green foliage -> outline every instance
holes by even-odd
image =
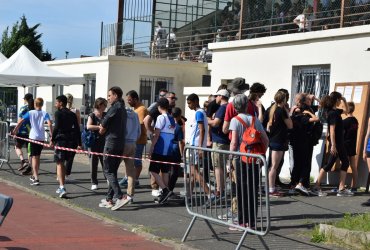
[[[326,242],[327,240],[324,234],[320,233],[318,224],[317,226],[315,226],[312,232],[312,236],[310,241],[315,243],[319,243]]]
[[[42,34],[37,34],[37,29],[41,24],[37,24],[32,27],[28,26],[26,17],[23,15],[20,20],[20,22],[18,21],[14,24],[9,35],[9,26],[3,32],[1,41],[0,46],[0,51],[8,58],[14,54],[23,44],[37,57],[41,60],[53,60],[50,51],[43,52],[43,46],[41,40]]]
[[[354,231],[360,231],[369,232],[370,230],[370,213],[361,214],[353,215],[346,213],[343,219],[338,222],[337,222],[333,225],[339,228],[341,228],[348,229]]]

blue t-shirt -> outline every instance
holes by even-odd
[[[222,130],[224,120],[226,111],[227,103],[222,105],[218,108],[218,109],[215,114],[215,120],[216,118],[221,120],[221,123],[216,127],[212,127],[211,130],[212,141],[217,143],[226,144],[230,144],[230,139],[229,141],[228,135],[224,134]]]
[[[24,121],[20,127],[18,131],[18,135],[24,135],[28,136],[31,128],[30,121],[28,120],[29,121]],[[28,105],[25,105],[20,108],[18,117],[21,119],[25,117],[24,116],[29,110],[29,109]]]

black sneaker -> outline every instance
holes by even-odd
[[[173,193],[172,191],[171,191],[167,188],[166,188],[162,190],[162,193],[158,200],[159,205],[160,204],[164,204]]]
[[[28,175],[32,173],[32,167],[28,165],[28,166],[22,173],[22,175]]]
[[[19,168],[18,167],[18,171],[22,171],[23,170],[29,166],[29,164],[28,160],[25,160],[25,159],[21,161],[21,164]]]
[[[40,183],[38,179],[36,180],[32,175],[30,179],[30,184],[31,186],[35,186],[40,185]]]

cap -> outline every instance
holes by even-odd
[[[27,95],[26,93],[23,99],[29,101],[27,100],[33,99],[33,95],[31,93],[27,93]]]
[[[225,89],[222,89],[220,90],[214,95],[219,96],[223,96],[229,98],[230,96],[230,95],[229,91]]]
[[[233,79],[228,85],[228,90],[232,92],[234,94],[241,94],[245,92],[245,91],[249,89],[249,84],[245,83],[245,79],[240,77]]]

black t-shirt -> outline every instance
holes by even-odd
[[[359,127],[358,120],[354,117],[347,117],[347,118],[343,120],[344,137],[345,145],[347,149],[347,151],[356,151],[357,137],[358,125]]]
[[[341,115],[343,112],[343,110],[341,109],[337,109],[333,110],[329,110],[327,114],[327,120],[329,128],[329,133],[330,131],[330,125],[335,125],[335,139],[338,149],[338,145],[343,145],[344,139],[343,121],[341,117]]]
[[[270,137],[270,142],[274,143],[278,143],[283,145],[287,144],[288,140],[288,130],[284,120],[288,118],[288,114],[287,114],[286,110],[280,107],[277,107],[274,113],[273,121],[272,126],[271,126],[269,135]]]
[[[292,116],[291,117],[293,124],[293,128],[291,132],[290,141],[291,145],[298,146],[304,144],[308,144],[310,140],[310,135],[309,133],[312,129],[312,125],[314,124],[309,122],[310,118],[308,115],[304,114],[301,112],[293,112]]]

